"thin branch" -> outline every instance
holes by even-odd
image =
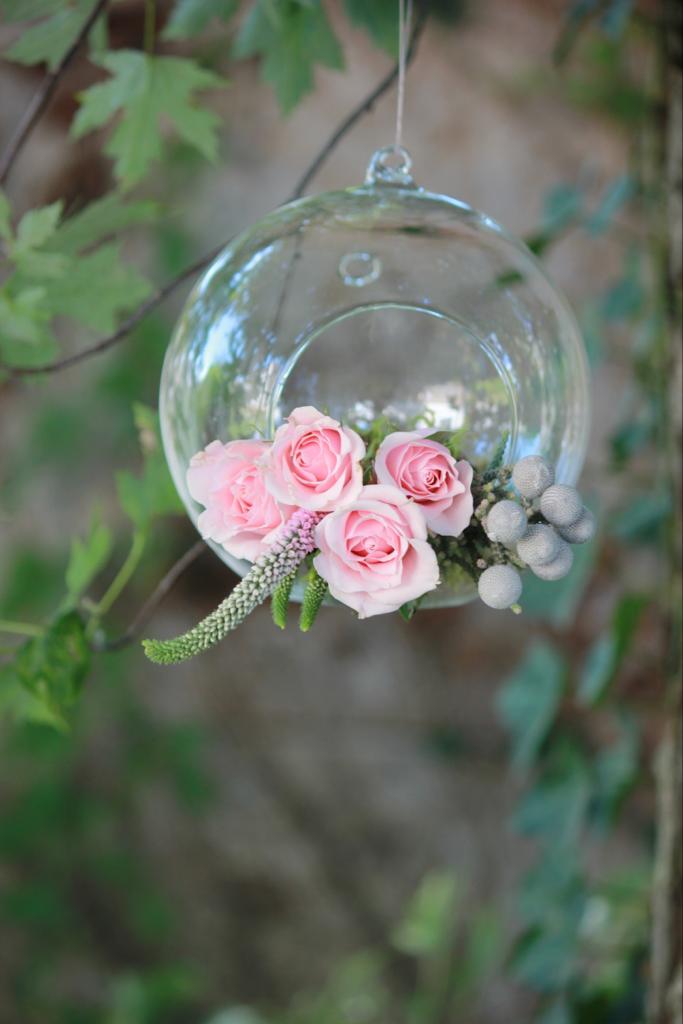
[[[48,105],[63,75],[79,50],[83,42],[106,7],[108,0],[98,0],[83,25],[76,38],[56,68],[45,77],[33,97],[20,122],[14,135],[10,140],[0,159],[0,187],[5,184],[17,160],[33,129]]]
[[[9,376],[14,378],[61,372],[108,350],[117,344],[150,313],[160,305],[183,284],[209,266],[227,244],[228,240],[189,266],[146,300],[110,335],[94,343],[81,351],[45,364],[33,367],[13,367],[0,363],[0,369]],[[363,116],[367,115],[382,96],[389,91],[398,76],[398,64],[340,124],[313,159],[286,200],[290,202],[300,198],[314,177],[342,140]],[[412,62],[416,54],[419,41],[427,19],[426,9],[421,9],[412,32],[407,57],[408,63]]]
[[[114,651],[122,649],[135,641],[139,636],[143,628],[152,615],[181,577],[198,559],[202,554],[209,550],[204,541],[200,540],[184,553],[168,571],[142,606],[126,630],[117,638],[103,641],[94,645],[98,651]]]

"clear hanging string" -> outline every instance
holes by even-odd
[[[406,80],[410,34],[413,17],[413,0],[398,0],[398,23],[399,33],[396,118],[394,144],[377,151],[372,157],[368,170],[366,181],[371,184],[382,183],[412,187],[414,183],[411,175],[412,161],[403,145]]]
[[[396,114],[395,151],[400,152],[403,147],[403,132],[405,101],[408,43],[413,11],[413,0],[399,0],[399,40],[398,73],[397,106]]]

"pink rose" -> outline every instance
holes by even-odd
[[[356,610],[361,618],[392,612],[436,587],[439,581],[439,569],[435,553],[427,541],[427,527],[421,510],[393,487],[372,485],[363,487],[359,495],[350,505],[325,517],[316,527],[316,539],[320,552],[314,559],[315,570],[328,582],[331,596]]]
[[[380,445],[375,461],[375,472],[379,483],[395,486],[420,506],[430,530],[437,534],[458,537],[468,525],[473,513],[473,500],[471,492],[473,469],[466,460],[456,461],[444,445],[426,438],[424,430],[409,432],[398,432],[388,435]]]
[[[271,448],[264,461],[267,485],[273,496],[281,502],[314,511],[328,512],[354,500],[362,488],[362,470],[361,461],[365,453],[365,445],[357,433],[312,407],[308,406],[295,409],[284,424],[277,431]]]
[[[203,537],[221,544],[227,552],[235,557],[254,561],[270,544],[280,526],[285,522],[292,510],[280,506],[266,488],[263,470],[259,463],[269,448],[269,443],[256,440],[240,440],[224,444],[216,440],[192,458],[187,474],[187,483],[191,496],[206,508],[198,518],[198,527]]]

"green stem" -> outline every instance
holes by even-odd
[[[108,588],[94,609],[93,616],[96,620],[103,617],[113,606],[129,582],[137,568],[143,555],[146,543],[146,534],[139,531],[134,534],[129,554]]]
[[[153,55],[155,50],[156,30],[156,0],[145,0],[144,17],[144,50],[149,56]]]
[[[45,631],[44,627],[35,624],[17,621],[0,619],[0,632],[20,635],[32,637],[38,637],[44,635]]]

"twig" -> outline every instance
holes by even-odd
[[[98,651],[115,651],[126,647],[137,639],[142,629],[158,606],[165,598],[181,577],[200,556],[208,550],[204,541],[200,540],[184,553],[169,570],[158,584],[152,593],[145,601],[127,629],[117,638],[100,642],[93,645]]]
[[[33,129],[48,105],[62,76],[76,55],[86,37],[106,7],[108,0],[98,0],[83,25],[76,38],[56,68],[45,77],[33,97],[20,122],[14,135],[10,140],[0,159],[0,187],[5,184],[17,160]]]
[[[35,367],[12,367],[0,362],[0,369],[9,376],[15,378],[63,371],[104,352],[116,345],[151,312],[159,306],[183,284],[206,268],[229,243],[229,239],[185,269],[145,301],[110,334],[77,353]],[[341,141],[362,117],[369,113],[377,102],[392,86],[398,75],[398,64],[343,121],[312,160],[286,201],[291,202],[301,197],[313,178]],[[407,58],[408,62],[412,62],[427,18],[426,9],[421,9],[412,33]]]

